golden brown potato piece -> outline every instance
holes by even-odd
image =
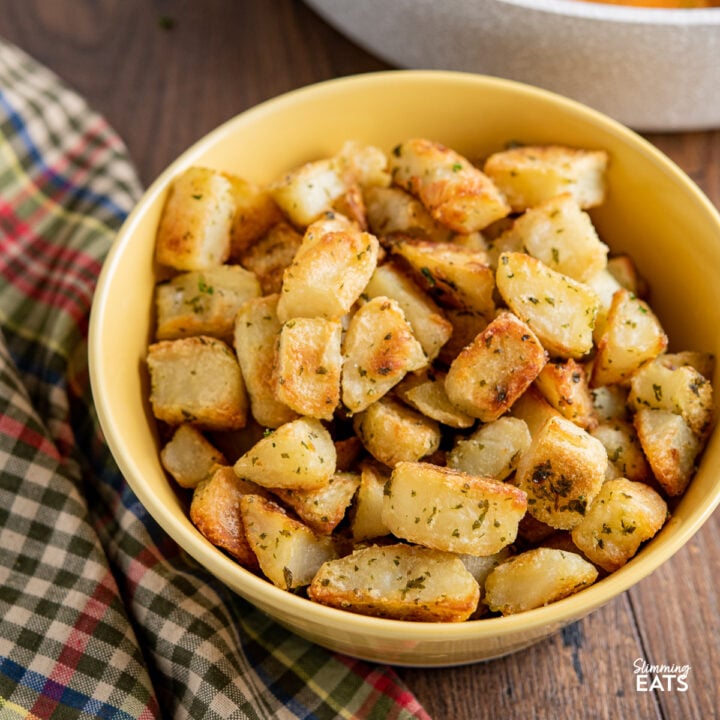
[[[460,622],[468,619],[477,606],[479,598],[479,585],[457,556],[422,547],[396,544],[383,546],[373,546],[357,550],[350,555],[324,564],[320,569],[308,589],[309,598],[323,604],[362,614],[409,621],[436,622]]]
[[[235,355],[229,346],[221,340],[207,336],[197,336],[175,340],[161,341],[150,345],[148,349],[147,362],[151,378],[151,393],[150,400],[155,417],[171,425],[189,423],[208,430],[230,430],[244,427],[247,420],[248,400],[240,368]]]
[[[580,427],[562,417],[551,417],[543,426],[534,438],[529,449],[520,460],[515,477],[514,483],[528,494],[528,512],[541,521],[557,529],[570,529],[579,523],[604,482],[608,458],[604,446]]]
[[[643,298],[647,295],[648,289],[646,282],[640,275],[638,270],[632,258],[628,255],[617,255],[608,259],[607,265],[607,269],[610,274],[618,283],[622,287],[637,296]]]
[[[518,146],[491,155],[484,164],[484,171],[506,197],[514,212],[525,210],[562,193],[571,193],[583,209],[603,204],[605,196],[605,174],[608,162],[608,154],[603,150],[580,149],[555,145],[541,146]]]
[[[560,413],[548,403],[546,399],[534,385],[531,385],[525,393],[515,402],[510,411],[511,416],[522,420],[526,423],[532,437],[535,437],[548,419],[552,417],[563,417]]]
[[[590,585],[597,579],[598,573],[597,569],[578,554],[554,548],[541,547],[526,551],[501,563],[490,572],[485,582],[485,601],[491,610],[500,612],[505,616],[544,606],[573,594]]]
[[[382,520],[382,510],[384,490],[390,475],[373,463],[362,463],[360,484],[355,499],[351,520],[351,528],[353,540],[360,541],[380,537],[391,533]]]
[[[493,318],[471,311],[452,308],[445,308],[444,313],[452,328],[452,334],[448,341],[441,348],[437,358],[448,367],[459,353],[474,340],[476,336],[482,332]]]
[[[629,420],[630,418],[627,402],[628,396],[628,389],[621,385],[609,385],[591,389],[591,395],[593,403],[593,410],[599,422],[608,422],[616,420]]]
[[[667,505],[657,492],[645,484],[631,481],[625,478],[617,478],[606,482],[591,505],[587,514],[571,532],[572,540],[590,561],[609,572],[617,570],[636,554],[641,544],[655,535],[665,522],[668,514]]]
[[[590,430],[591,434],[602,443],[606,450],[609,462],[607,474],[611,477],[623,477],[634,481],[647,482],[651,476],[651,472],[635,430],[631,422],[619,419],[610,421],[600,422],[596,427]]]
[[[155,250],[156,258],[159,263],[179,270],[203,270],[223,264],[229,257],[231,227],[236,208],[230,181],[220,172],[205,167],[190,167],[171,182],[158,227]]]
[[[350,411],[358,413],[383,396],[408,373],[427,365],[427,359],[420,344],[413,334],[412,329],[398,303],[390,298],[377,296],[361,306],[351,318],[345,337],[343,350],[344,356],[342,376],[342,401]]]
[[[302,241],[302,235],[286,222],[280,222],[272,227],[268,232],[239,255],[239,262],[246,268],[255,274],[260,284],[263,296],[281,292],[283,274],[285,270],[291,263]]]
[[[395,536],[424,546],[446,551],[484,556],[494,554],[515,540],[519,522],[527,510],[527,500],[524,492],[511,485],[433,464],[400,462],[394,468],[384,494],[382,514],[383,522]]]
[[[421,138],[415,138],[404,141],[393,149],[390,159],[390,169],[394,183],[418,197],[437,221],[460,233],[468,233],[482,229],[493,222],[509,214],[510,208],[502,194],[490,179],[464,157],[439,143]]]
[[[163,447],[161,451],[161,461],[164,468],[182,488],[194,488],[219,465],[228,465],[222,452],[215,448],[199,430],[189,424],[181,424],[175,431],[172,437]]]
[[[587,374],[584,366],[571,358],[566,360],[557,360],[546,364],[535,380],[535,385],[552,406],[556,409],[565,417],[581,427],[591,429],[597,422],[595,416]]]
[[[495,420],[508,410],[540,373],[547,360],[546,352],[529,326],[510,312],[502,312],[452,361],[445,382],[447,394],[452,403],[465,412],[485,422]]]

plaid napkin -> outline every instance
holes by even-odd
[[[0,720],[47,718],[78,719],[226,718],[429,718],[391,669],[332,654],[286,631],[223,586],[188,557],[156,525],[127,486],[103,442],[90,397],[86,358],[86,333],[94,284],[113,237],[141,190],[123,146],[108,124],[54,75],[14,47],[0,42],[0,575]]]

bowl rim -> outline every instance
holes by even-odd
[[[334,78],[294,89],[254,105],[222,123],[183,151],[149,186],[122,225],[103,265],[92,302],[88,339],[89,374],[96,412],[108,446],[128,484],[151,516],[172,539],[222,582],[254,604],[255,597],[267,606],[285,605],[299,617],[311,617],[320,624],[352,626],[356,631],[412,641],[468,641],[536,630],[553,625],[559,628],[584,616],[614,599],[656,570],[684,546],[709,518],[720,503],[720,482],[714,493],[663,544],[647,547],[626,565],[581,592],[548,605],[513,615],[472,620],[460,623],[415,622],[367,616],[325,606],[281,589],[244,568],[174,516],[137,476],[136,469],[128,453],[124,452],[121,437],[114,425],[112,411],[100,389],[107,380],[106,368],[99,364],[103,326],[102,307],[107,303],[110,281],[147,207],[152,205],[174,175],[238,128],[305,98],[335,92],[336,88],[352,89],[379,83],[394,84],[398,82],[430,83],[464,83],[470,86],[508,88],[521,94],[558,104],[632,143],[674,177],[715,219],[720,231],[720,214],[694,181],[668,157],[639,134],[603,113],[562,95],[520,82],[471,72],[436,70],[388,70]],[[243,591],[237,589],[238,584],[221,579],[226,572],[242,579]],[[275,619],[283,622],[281,613]],[[187,550],[188,541],[194,551]]]

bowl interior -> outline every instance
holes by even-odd
[[[169,180],[186,167],[195,163],[230,171],[258,182],[269,181],[291,167],[335,152],[346,139],[366,141],[388,150],[407,137],[424,136],[445,143],[472,158],[480,158],[512,141],[527,143],[556,143],[609,150],[609,195],[605,206],[592,212],[599,233],[614,251],[629,252],[652,287],[651,303],[664,324],[674,348],[720,352],[720,288],[713,271],[720,266],[720,217],[709,202],[684,174],[654,148],[626,128],[574,102],[517,83],[468,74],[427,71],[397,71],[336,80],[294,92],[254,108],[223,125],[187,151],[157,179],[125,223],[104,266],[93,305],[90,333],[90,370],[95,403],[111,451],[135,493],[164,529],[189,553],[232,588],[296,632],[333,649],[382,662],[430,666],[470,662],[504,654],[538,640],[611,599],[649,573],[681,547],[708,517],[720,499],[716,469],[720,461],[720,443],[716,435],[711,438],[698,473],[665,529],[625,567],[585,591],[550,606],[519,615],[446,626],[365,618],[322,607],[277,589],[243,569],[211,545],[193,528],[159,461],[157,437],[148,401],[149,387],[143,361],[153,330],[154,236]]]

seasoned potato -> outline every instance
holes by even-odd
[[[161,451],[161,461],[163,466],[180,486],[186,488],[195,488],[201,480],[207,477],[216,466],[228,464],[223,454],[209,442],[201,432],[191,425],[183,424],[177,427],[172,437],[163,447]]]
[[[664,353],[656,359],[671,371],[679,367],[688,366],[692,367],[700,373],[708,380],[712,381],[715,368],[715,357],[712,353],[696,351],[682,351],[671,353]]]
[[[608,460],[606,451],[601,442],[573,423],[562,417],[551,417],[546,422],[535,436],[529,449],[520,459],[514,482],[528,495],[528,512],[541,521],[557,529],[570,529],[579,523],[603,483]]]
[[[334,157],[334,161],[348,186],[356,185],[364,189],[376,187],[386,187],[392,182],[388,169],[388,160],[384,152],[378,147],[365,144],[355,140],[347,140]]]
[[[257,494],[248,494],[240,498],[240,510],[247,540],[256,556],[261,570],[272,583],[283,589],[289,590],[309,585],[317,571],[327,561],[338,556],[331,536],[318,535],[301,522],[290,517],[278,504]]]
[[[382,520],[382,510],[385,485],[389,479],[389,474],[384,473],[378,466],[370,463],[362,463],[360,484],[355,498],[355,502],[351,519],[351,528],[353,540],[358,541],[375,538],[390,534],[389,530]]]
[[[605,329],[614,294],[622,287],[612,276],[607,269],[601,271],[588,280],[586,284],[596,293],[599,301],[599,308],[596,317],[593,332],[593,340],[597,344]]]
[[[590,585],[597,579],[598,571],[591,563],[585,560],[578,554],[558,549],[542,547],[526,551],[499,564],[487,577],[485,583],[485,601],[491,610],[500,612],[505,616],[544,606],[573,594]]]
[[[213,544],[220,547],[235,558],[243,566],[255,570],[258,566],[256,556],[248,542],[241,516],[240,505],[241,499],[244,495],[262,492],[254,483],[238,478],[230,467],[218,467],[213,474],[198,484],[193,494],[189,511],[190,519],[202,534]]]
[[[665,522],[668,512],[667,505],[657,492],[645,484],[622,478],[606,481],[583,519],[571,532],[572,540],[589,560],[609,572],[617,570],[636,554],[641,544],[655,535]]]
[[[608,315],[604,331],[597,344],[597,353],[592,366],[591,385],[596,387],[625,381],[645,362],[652,359],[664,351],[668,343],[667,337],[658,319],[646,303],[623,288],[615,293]]]
[[[236,313],[234,335],[234,346],[246,385],[249,398],[252,415],[259,424],[265,427],[275,428],[298,417],[294,411],[275,397],[276,382],[273,372],[277,338],[282,326],[276,314],[278,295],[270,295],[247,301]]]
[[[496,317],[470,345],[463,349],[451,364],[445,381],[446,391],[452,403],[465,412],[485,422],[495,420],[506,411],[537,377],[547,360],[545,351],[532,330],[512,313],[504,312]]]
[[[229,258],[231,227],[236,208],[231,183],[222,173],[204,167],[190,167],[174,179],[170,185],[158,228],[155,247],[156,258],[159,263],[180,270],[203,270],[223,264]]]
[[[548,419],[552,417],[563,417],[560,413],[548,403],[546,399],[533,384],[515,403],[510,410],[510,416],[523,420],[526,424],[530,432],[531,437],[535,437]]]
[[[605,174],[608,162],[608,153],[602,150],[589,150],[553,145],[543,146],[519,146],[492,154],[485,162],[483,170],[506,197],[513,211],[521,211],[561,194],[570,192],[583,209],[602,204],[605,197]]]
[[[524,420],[507,416],[483,425],[469,436],[457,440],[447,456],[447,466],[473,475],[503,480],[515,471],[520,458],[530,447],[532,437]]]
[[[586,429],[593,427],[596,423],[591,393],[585,367],[571,358],[566,360],[557,360],[546,364],[535,380],[535,385],[552,406],[559,411],[562,415],[576,424]]]
[[[325,487],[336,470],[336,451],[331,436],[318,419],[302,417],[284,424],[261,439],[249,450],[235,462],[234,468],[238,476],[252,480],[262,486],[272,488],[315,490]]]
[[[623,477],[633,481],[648,481],[652,475],[634,427],[631,422],[617,419],[610,422],[606,421],[601,422],[594,428],[590,430],[591,435],[602,443],[606,450],[609,462],[608,470],[611,477]]]
[[[246,300],[260,295],[260,286],[255,274],[238,265],[224,265],[202,271],[194,271],[178,274],[167,282],[157,284],[155,292],[155,299],[157,314],[156,339],[166,340],[197,335],[208,335],[227,340],[232,337],[236,312]]]
[[[436,220],[460,233],[467,233],[480,230],[496,220],[509,214],[510,208],[502,194],[490,179],[458,153],[438,143],[426,139],[419,138],[407,140],[395,147],[391,154],[389,167],[395,183],[418,197]]]
[[[487,577],[495,567],[506,560],[512,555],[512,551],[508,546],[489,556],[477,556],[466,554],[458,554],[458,556],[479,585],[480,591],[480,602],[484,603],[484,587]],[[485,606],[480,610],[487,611]]]
[[[608,259],[607,270],[620,286],[637,296],[644,298],[647,294],[647,286],[645,280],[641,277],[633,260],[629,255],[617,255]]]
[[[496,276],[497,287],[504,300],[512,311],[531,327],[551,356],[580,358],[592,350],[594,321],[599,308],[598,296],[589,287],[553,270],[537,259],[523,253],[502,253]]]
[[[378,296],[361,306],[351,318],[344,341],[344,362],[342,376],[342,399],[345,406],[353,412],[361,411],[383,396],[409,372],[427,366],[427,359],[420,344],[415,337],[411,327],[398,303],[390,298]]]
[[[274,366],[275,394],[277,399],[301,415],[330,420],[340,400],[340,383],[343,360],[341,350],[341,336],[342,328],[340,322],[321,318],[299,318],[284,323],[279,334]]]
[[[694,472],[696,460],[702,449],[702,442],[690,428],[682,416],[668,411],[641,408],[634,416],[634,425],[642,447],[655,477],[665,492],[670,496],[678,496],[684,492]]]
[[[452,328],[452,334],[448,341],[441,348],[437,358],[443,363],[449,366],[458,354],[467,346],[484,330],[493,318],[471,311],[452,308],[445,308],[444,312]]]
[[[511,485],[428,463],[399,462],[394,468],[389,482],[385,488],[382,513],[382,521],[395,536],[421,545],[447,551],[475,555],[492,555],[515,540],[519,522],[527,510],[526,494]]]
[[[235,355],[229,346],[221,340],[207,336],[197,336],[188,338],[153,343],[148,348],[147,363],[151,379],[151,393],[150,400],[155,417],[171,425],[189,423],[208,430],[229,430],[244,427],[247,421],[248,399],[240,368]]]
[[[628,389],[620,385],[609,385],[591,389],[591,394],[593,405],[593,410],[599,422],[630,419],[627,402],[628,398]]]
[[[404,273],[391,261],[377,267],[366,287],[363,294],[369,298],[384,296],[391,298],[397,302],[411,326],[415,337],[421,345],[429,361],[434,360],[442,347],[448,340],[453,332],[453,327],[433,300],[429,297]]]
[[[324,317],[328,319],[338,319],[345,315],[360,296],[376,267],[379,248],[378,241],[374,236],[356,229],[347,221],[336,216],[320,220],[309,226],[290,266],[284,271],[282,287],[277,309],[278,316],[282,322],[298,317]]]
[[[366,409],[354,416],[353,427],[368,452],[379,461],[390,467],[401,461],[416,461],[436,451],[440,445],[441,433],[437,422],[420,414],[392,398],[386,396],[375,402]]]
[[[459,622],[468,619],[477,607],[479,596],[478,584],[459,558],[451,554],[403,544],[373,546],[357,550],[350,555],[324,564],[319,570],[308,589],[310,598],[323,604],[363,614],[403,620],[431,622]]]

